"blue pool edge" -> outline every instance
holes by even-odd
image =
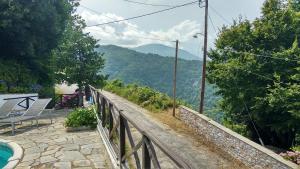
[[[10,140],[8,140],[0,139],[0,143],[4,143],[5,144],[10,148],[11,148],[13,152],[13,156],[8,159],[8,163],[4,167],[3,169],[14,169],[18,164],[21,160],[23,156],[23,151],[22,147],[18,144]]]

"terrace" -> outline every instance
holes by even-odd
[[[30,125],[30,122],[24,122],[25,124],[18,126],[17,131],[15,136],[11,136],[10,128],[3,128],[0,130],[1,134],[0,138],[2,139],[14,141],[22,147],[24,151],[24,156],[15,169],[32,168],[59,168],[63,169],[84,167],[89,168],[100,168],[98,169],[110,168],[110,162],[102,142],[97,131],[93,130],[76,132],[67,132],[63,125],[65,116],[68,112],[64,110],[55,111],[56,116],[54,119],[53,124],[49,124],[49,119],[43,119],[39,120],[40,125],[38,128]]]
[[[181,120],[175,118],[171,120],[178,122],[181,132],[164,124],[164,122],[154,118],[150,112],[127,100],[109,92],[105,91],[101,91],[91,87],[94,107],[94,112],[97,117],[97,130],[67,131],[64,122],[71,109],[64,109],[52,111],[44,110],[37,126],[29,122],[24,122],[16,126],[16,131],[15,135],[11,136],[11,128],[4,125],[0,129],[0,139],[13,141],[22,147],[23,151],[20,161],[15,168],[19,169],[24,168],[60,168],[65,169],[72,168],[76,169],[83,168],[99,169],[110,168],[135,168],[140,169],[161,168],[165,169],[182,168],[190,169],[207,168],[243,168],[258,168],[262,166],[274,168],[296,168],[295,165],[283,160],[280,156],[233,132],[212,121],[206,117],[198,116],[193,114],[192,110],[181,107],[177,115]],[[52,117],[53,123],[50,123],[50,116]]]

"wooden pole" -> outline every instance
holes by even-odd
[[[173,86],[173,115],[175,118],[176,103],[176,86],[177,72],[177,68],[178,54],[178,50],[179,42],[180,41],[176,40],[176,47],[175,56],[174,71]]]
[[[201,91],[200,96],[200,104],[199,111],[201,114],[203,113],[204,101],[205,86],[206,72],[206,65],[207,49],[207,44],[208,28],[208,0],[205,0],[205,22],[204,39],[204,47],[203,58],[202,75]]]

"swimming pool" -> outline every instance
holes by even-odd
[[[9,158],[13,156],[13,150],[5,143],[0,143],[0,168],[2,168],[7,165],[8,161]]]

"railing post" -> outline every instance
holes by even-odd
[[[97,112],[98,118],[100,114],[100,101],[99,103],[100,96],[99,92],[96,92],[96,100]]]
[[[142,148],[142,169],[151,169],[151,160],[150,156],[149,151],[145,142],[146,141],[143,141]],[[145,137],[144,135],[143,137]]]
[[[102,97],[101,103],[102,103],[101,107],[102,105],[102,111],[101,109],[102,117],[101,115],[102,119],[101,117],[102,124],[102,127],[105,127],[106,117],[106,104],[105,103],[106,101],[104,97]]]
[[[29,107],[29,97],[26,97],[26,109],[30,108]]]
[[[119,138],[120,140],[119,141],[120,145],[119,152],[120,150],[119,154],[119,158],[120,168],[122,169],[122,165],[124,162],[122,161],[122,157],[124,156],[126,152],[125,151],[125,125],[124,121],[125,121],[124,117],[122,117],[121,113],[119,117],[120,119],[120,123],[119,127],[120,133]]]
[[[110,102],[109,105],[109,133],[110,135],[113,128],[113,117],[112,112],[113,114],[112,110],[113,112],[113,106]]]

